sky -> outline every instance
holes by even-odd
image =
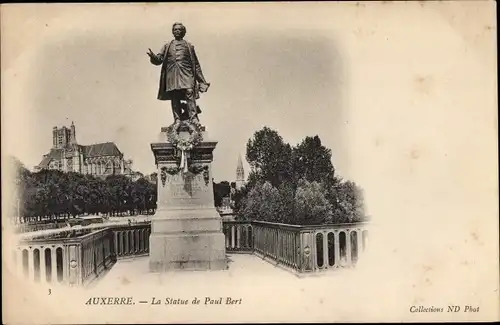
[[[157,11],[152,8],[140,11],[139,21],[120,20],[121,15],[129,14],[126,9],[113,11],[109,6],[101,14],[84,10],[71,19],[66,16],[43,19],[39,16],[32,16],[28,33],[40,33],[32,47],[25,45],[22,57],[13,64],[24,72],[18,72],[17,86],[26,89],[22,93],[22,107],[32,127],[30,150],[17,150],[16,155],[28,166],[35,166],[52,145],[52,127],[75,124],[78,144],[88,144],[110,141],[115,142],[126,157],[132,159],[134,169],[148,174],[156,169],[149,143],[158,141],[160,127],[172,124],[170,103],[156,100],[160,67],[151,65],[146,54],[148,47],[158,52],[164,43],[172,38],[171,26],[174,21],[182,21],[187,27],[186,39],[194,45],[206,78],[212,85],[198,102],[203,112],[200,118],[211,138],[219,141],[214,154],[214,176],[216,180],[235,180],[238,154],[245,156],[247,140],[264,125],[276,129],[290,144],[296,144],[306,136],[319,135],[333,152],[333,162],[340,166],[347,157],[341,151],[342,134],[335,126],[343,122],[342,91],[342,59],[327,33],[306,30],[288,31],[276,26],[256,25],[238,29],[229,21],[222,26],[211,24],[222,15],[216,11],[208,13],[206,18],[210,23],[200,22],[187,11],[175,14],[165,7]],[[103,25],[89,25],[88,21],[107,12],[112,10],[117,20]],[[244,166],[248,175],[248,164]]]

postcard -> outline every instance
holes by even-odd
[[[347,2],[8,4],[1,5],[2,228],[3,322],[11,324],[310,322],[374,322],[499,321],[499,255],[496,14],[494,1],[384,2]]]

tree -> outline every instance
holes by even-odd
[[[324,183],[330,185],[333,180],[335,172],[331,159],[331,150],[322,145],[319,136],[307,137],[293,149],[294,170],[298,179],[303,179],[312,182]]]
[[[282,212],[282,208],[280,205],[280,192],[269,182],[256,184],[250,191],[242,208],[242,216],[248,220],[259,220],[273,222],[279,222]]]
[[[248,140],[246,156],[251,168],[248,178],[247,189],[234,195],[240,204],[235,203],[235,210],[244,217],[253,219],[301,224],[309,224],[329,222],[356,222],[364,219],[362,191],[352,182],[346,182],[336,175],[332,160],[331,150],[322,145],[320,136],[306,137],[296,146],[292,148],[278,133],[267,126],[254,133],[252,138]],[[262,192],[267,181],[270,186],[265,186],[268,195],[267,202]],[[272,212],[272,216],[268,210],[262,210],[259,205],[267,206]],[[279,209],[274,207],[275,204],[280,205]]]
[[[291,180],[291,158],[292,150],[290,145],[284,142],[281,136],[275,131],[267,127],[265,127],[259,131],[255,132],[254,136],[247,143],[246,158],[251,168],[248,185],[251,187],[258,182],[269,182],[273,186],[277,186],[283,182]]]
[[[333,221],[332,206],[325,196],[325,191],[322,185],[317,181],[310,182],[306,180],[301,180],[295,195],[294,205],[295,204],[294,224],[307,225],[330,223]]]
[[[339,223],[350,223],[364,221],[366,217],[364,209],[363,191],[352,181],[342,181],[337,187],[336,194],[337,200],[337,204],[333,212],[334,216],[334,222]]]

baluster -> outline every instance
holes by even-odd
[[[280,237],[281,231],[282,230],[276,229],[275,233],[276,239],[276,241],[277,261],[282,263],[283,262],[282,253],[282,242]]]
[[[229,240],[230,234],[228,230],[229,230],[229,226],[228,228],[227,224],[224,228],[225,238],[225,242],[226,244],[225,245],[227,250],[229,247],[229,243],[230,245]]]
[[[350,230],[346,230],[346,247],[347,265],[350,266],[352,265],[351,254],[352,253],[351,248],[351,232]]]
[[[259,252],[259,229],[258,227],[254,227],[252,228],[253,240],[253,247],[255,251]]]
[[[360,236],[361,232],[359,229],[355,229],[354,231],[356,232],[356,237],[357,241],[356,242],[357,260],[359,261],[360,258],[362,253],[362,236]]]
[[[135,241],[134,234],[133,230],[129,230],[128,232],[129,240],[129,255],[132,255],[134,253]]]
[[[124,249],[125,244],[124,233],[123,231],[119,231],[118,234],[118,242],[119,244],[118,249],[117,256],[121,257],[123,255]]]
[[[280,230],[280,246],[281,244],[280,253],[282,260],[282,262],[286,265],[288,265],[288,258],[287,253],[288,255],[287,246],[288,231]]]
[[[261,230],[258,226],[254,228],[255,233],[255,237],[256,245],[254,242],[254,245],[256,248],[258,252],[262,253],[261,246],[261,240],[262,242],[261,234]]]
[[[341,262],[340,249],[340,243],[339,239],[340,233],[341,232],[337,231],[333,233],[334,235],[334,266],[336,267],[340,267],[341,265],[340,260]]]
[[[282,263],[283,262],[282,255],[282,251],[283,245],[281,235],[282,231],[280,229],[276,229],[275,231],[276,241],[276,246],[277,258],[278,262]]]
[[[260,249],[262,254],[266,255],[266,240],[267,232],[264,227],[259,227]]]
[[[57,249],[54,245],[51,249],[51,281],[52,283],[56,283],[58,282],[57,269],[57,258],[56,249]]]
[[[82,261],[83,269],[83,278],[85,281],[85,279],[88,275],[88,256],[87,245],[88,244],[84,243],[82,245],[83,263]]]
[[[279,262],[281,262],[281,251],[282,245],[280,236],[281,232],[281,230],[277,229],[276,228],[274,232],[275,234],[275,241],[276,249],[275,247],[276,255],[276,260]]]
[[[268,248],[269,254],[274,260],[274,229],[270,229],[269,233],[268,242]]]
[[[138,249],[139,247],[139,253],[143,253],[143,249],[144,237],[143,231],[144,230],[140,229],[138,231],[139,241]]]
[[[250,229],[249,231],[250,227],[251,226],[247,225],[245,227],[245,234],[246,232],[245,241],[245,247],[249,249],[250,247],[249,243]]]
[[[263,248],[264,256],[268,256],[269,254],[269,229],[263,227],[262,229],[263,233]]]
[[[138,241],[137,252],[142,253],[143,249],[142,248],[144,245],[144,235],[142,233],[142,229],[137,229],[137,235]]]
[[[273,257],[273,259],[277,260],[277,251],[278,247],[277,243],[277,239],[276,232],[277,234],[277,229],[272,229],[271,236],[272,236],[271,239],[272,239],[271,244],[272,245],[271,249]]]
[[[39,249],[39,256],[40,264],[39,262],[40,276],[40,281],[41,283],[45,283],[46,281],[46,266],[45,251],[43,248],[43,246],[42,245]]]
[[[274,260],[275,258],[275,251],[276,247],[275,242],[275,229],[271,229],[270,232],[269,243],[269,247],[270,255]]]
[[[280,251],[282,246],[281,242],[280,233],[281,235],[281,230],[279,229],[275,229],[275,235],[276,253],[276,259],[278,259],[280,257],[281,253]]]
[[[236,226],[236,237],[237,235],[236,242],[236,249],[238,250],[240,248],[241,234],[241,225],[239,224],[237,225]]]
[[[291,236],[291,232],[289,231],[287,231],[286,234],[286,240],[285,245],[286,243],[285,249],[287,265],[290,266],[291,266],[290,246],[291,239],[290,234]]]
[[[253,246],[255,251],[260,252],[260,245],[259,247],[260,239],[260,231],[258,227],[254,227],[252,228],[253,238]]]
[[[98,252],[99,270],[100,273],[100,269],[103,267],[104,263],[104,256],[103,252],[104,244],[104,240],[102,236],[101,237],[99,240]]]
[[[272,229],[270,229],[266,231],[266,236],[267,234],[266,241],[266,251],[269,256],[272,257],[272,240],[273,242],[272,233]]]
[[[95,246],[93,241],[92,239],[94,238],[91,238],[89,242],[90,248],[91,265],[92,273],[95,273],[96,265],[97,262],[95,256]]]
[[[235,225],[231,225],[231,249],[234,249],[235,247]]]
[[[282,246],[281,251],[283,263],[288,266],[289,265],[288,250],[288,237],[289,233],[290,232],[282,230],[284,231],[281,231],[281,240]]]
[[[113,253],[115,254],[119,251],[118,242],[118,231],[115,231],[113,235],[114,238],[115,248]]]
[[[126,256],[127,256],[130,249],[130,242],[129,238],[130,238],[128,235],[128,231],[124,231],[123,234],[123,238],[125,238],[125,242],[123,246],[123,255]]]
[[[323,233],[323,268],[328,269],[329,265],[329,260],[328,255],[329,251],[328,244],[328,232],[326,231],[321,232]]]
[[[70,264],[65,255],[66,253],[66,249],[62,246],[60,246],[61,250],[61,266],[62,278],[61,282],[65,284],[68,279],[67,278],[66,272],[67,273],[69,264],[67,266],[66,263]]]
[[[290,266],[290,257],[289,250],[290,236],[290,232],[288,231],[285,232],[286,236],[284,238],[284,248],[285,260],[288,266]]]
[[[34,263],[34,249],[30,248],[28,251],[28,277],[29,281],[33,281],[35,280]]]
[[[90,275],[92,271],[92,262],[91,249],[88,243],[86,243],[86,250],[85,248],[86,254],[86,265],[87,269],[86,276],[90,276]]]

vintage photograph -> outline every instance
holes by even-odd
[[[497,105],[495,4],[489,1],[421,2],[254,3],[36,4],[1,6],[2,212],[3,323],[42,324],[140,323],[321,322],[491,321],[499,318]]]

